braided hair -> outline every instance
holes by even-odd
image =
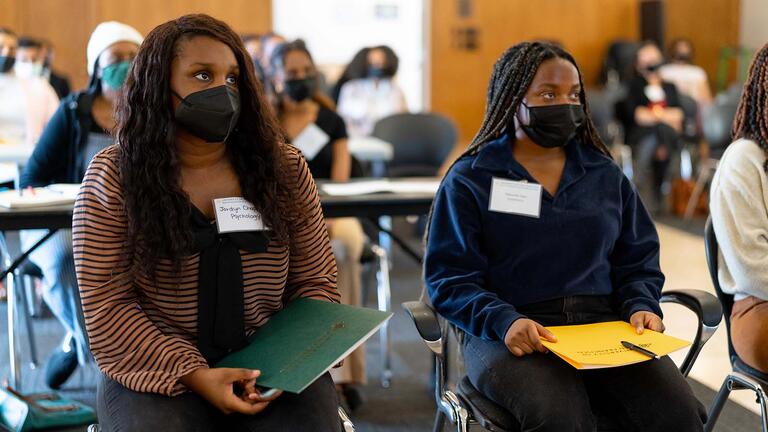
[[[749,139],[757,143],[762,150],[768,154],[768,43],[757,54],[751,64],[734,120],[732,131],[733,139]],[[768,157],[763,166],[764,171],[768,174]]]
[[[582,75],[575,60],[567,51],[556,45],[545,42],[522,42],[507,49],[495,63],[488,87],[486,109],[483,122],[464,155],[476,154],[483,145],[497,138],[505,132],[524,97],[541,63],[552,58],[561,58],[570,62],[577,70],[581,87],[579,97],[586,118],[584,124],[577,131],[576,137],[582,142],[595,148],[600,152],[610,157],[610,152],[599,136],[596,128],[591,120],[585,94]],[[514,133],[509,133],[510,137],[514,140]]]

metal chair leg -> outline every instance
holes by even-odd
[[[709,411],[707,423],[705,426],[705,432],[710,432],[714,430],[715,425],[720,413],[726,402],[731,391],[736,390],[752,390],[756,395],[756,402],[761,405],[761,423],[763,432],[768,432],[768,412],[767,408],[768,402],[768,398],[760,382],[745,374],[734,371],[727,376],[721,388],[716,396],[712,406]]]
[[[707,422],[704,428],[705,432],[709,432],[713,431],[718,418],[724,406],[728,399],[731,389],[729,381],[729,377],[726,377],[720,389],[714,399],[707,415]]]
[[[464,408],[456,394],[451,391],[446,391],[442,398],[443,406],[447,405],[451,412],[451,419],[454,424],[456,432],[468,432],[469,424],[469,412]]]
[[[378,259],[379,267],[377,271],[377,289],[378,309],[382,311],[391,311],[391,289],[389,275],[390,266],[387,251],[383,248],[377,245],[373,245],[372,248]],[[382,366],[381,385],[385,388],[390,388],[392,375],[391,368],[391,338],[389,330],[389,321],[380,328],[380,351]]]
[[[18,301],[16,298],[17,294],[17,280],[13,273],[9,273],[6,279],[7,307],[8,341],[10,373],[9,385],[13,388],[20,391],[22,384],[21,380],[20,353],[17,340],[16,318]]]
[[[352,422],[345,411],[344,411],[342,407],[338,407],[338,412],[339,416],[342,426],[344,432],[355,432],[354,426]]]
[[[26,329],[30,352],[30,364],[32,369],[35,369],[39,363],[38,362],[37,346],[36,344],[34,330],[30,312],[30,305],[31,299],[28,298],[27,282],[26,278],[18,273],[15,273],[14,278],[19,282],[16,290],[16,294],[18,298],[18,306],[17,310],[23,318]]]

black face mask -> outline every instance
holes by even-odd
[[[0,56],[0,73],[7,73],[13,69],[15,62],[15,57],[9,56]]]
[[[520,125],[526,135],[537,144],[543,147],[547,148],[564,147],[575,135],[577,130],[583,123],[585,119],[585,114],[582,105],[567,104],[538,106],[529,107],[523,104],[528,109],[529,115],[529,125]],[[511,125],[510,131],[514,131],[514,125]]]
[[[654,73],[658,71],[663,64],[661,63],[655,63],[657,64],[652,64],[645,67],[644,70],[647,73]]]
[[[196,136],[208,142],[223,142],[233,131],[238,121],[240,110],[240,99],[237,91],[228,86],[224,85],[192,93],[184,98],[173,92],[178,97],[182,99],[181,104],[175,109],[175,119],[177,123]]]
[[[367,76],[370,78],[380,78],[384,77],[384,72],[383,68],[377,67],[369,67],[368,69]]]
[[[295,79],[286,81],[284,91],[286,95],[296,102],[300,102],[310,97],[314,92],[314,88],[315,78],[306,78],[304,79]]]

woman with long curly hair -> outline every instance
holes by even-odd
[[[91,350],[103,375],[98,387],[97,403],[102,430],[299,430],[338,431],[336,388],[326,373],[302,393],[263,397],[256,387],[259,371],[210,367],[229,352],[243,347],[251,334],[291,300],[302,296],[337,302],[336,268],[314,183],[304,159],[284,142],[240,39],[228,25],[206,15],[187,15],[156,27],[144,40],[131,68],[117,108],[116,144],[93,157],[74,210],[73,235],[77,273]],[[229,231],[215,221],[223,215],[212,200],[229,198],[249,212],[249,225]]]
[[[596,429],[594,412],[606,413],[625,431],[702,431],[705,412],[676,366],[668,357],[618,368],[580,371],[548,352],[541,341],[557,342],[545,326],[566,325],[625,320],[640,334],[645,328],[663,332],[659,300],[664,278],[659,267],[659,242],[655,227],[631,183],[611,159],[590,118],[582,78],[574,58],[561,48],[545,42],[522,43],[509,47],[496,62],[489,84],[485,118],[469,149],[448,171],[436,196],[428,232],[424,272],[428,292],[435,309],[462,331],[465,368],[472,385],[515,417],[521,431],[591,431]]]
[[[766,259],[768,255],[768,44],[756,54],[751,66],[735,116],[732,134],[735,141],[728,146],[721,159],[711,186],[710,208],[713,227],[719,246],[719,270],[718,279],[723,291],[735,295],[730,328],[734,348],[739,357],[750,366],[768,374],[768,281],[768,270]]]

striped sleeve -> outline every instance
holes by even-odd
[[[301,297],[306,297],[335,302],[341,301],[337,286],[337,270],[316,186],[306,162],[294,149],[286,148],[288,162],[295,167],[291,177],[297,179],[292,193],[298,204],[299,218],[292,235],[288,277],[286,285],[286,297],[290,300]]]
[[[179,378],[199,368],[207,367],[207,363],[192,343],[177,336],[166,335],[153,323],[139,305],[136,284],[129,272],[130,264],[120,256],[126,240],[127,220],[124,211],[118,171],[115,163],[117,152],[114,146],[103,151],[93,159],[87,171],[75,205],[73,217],[73,246],[77,277],[91,350],[101,371],[107,376],[134,391],[174,396],[186,391]]]

